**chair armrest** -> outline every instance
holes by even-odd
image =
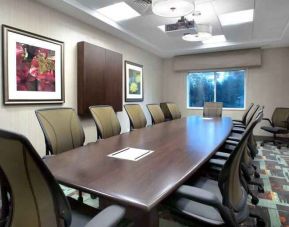
[[[112,227],[116,226],[123,217],[124,217],[125,213],[125,209],[122,207],[115,205],[111,205],[113,206],[110,206],[105,209],[98,214],[85,225],[85,227]]]
[[[268,118],[262,118],[262,120],[267,121],[269,122],[271,126],[274,126],[270,119]]]
[[[232,132],[240,134],[243,134],[245,132],[245,128],[238,128],[234,127],[232,130]]]
[[[224,142],[227,144],[231,145],[235,145],[235,146],[239,144],[240,140],[238,138],[230,137]]]
[[[222,203],[221,202],[217,197],[216,195],[206,190],[199,188],[191,186],[185,185],[180,186],[175,193],[179,196],[184,197],[186,198],[202,204],[209,205],[218,208],[222,207]]]
[[[225,221],[225,223],[229,226],[237,226],[237,221],[236,223],[235,217],[232,211],[226,207],[222,205],[222,202],[218,199],[216,195],[206,190],[199,188],[191,186],[183,185],[177,189],[176,194],[177,195],[181,197],[184,197],[191,200],[202,204],[211,206],[216,208],[219,212],[222,217]]]

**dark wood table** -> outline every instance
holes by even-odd
[[[217,150],[223,143],[230,133],[232,126],[232,119],[227,117],[212,119],[204,119],[201,117],[192,116],[155,125],[151,127],[140,129],[103,140],[75,149],[47,159],[46,163],[57,180],[61,183],[101,197],[112,203],[116,203],[126,207],[129,215],[134,221],[136,226],[158,226],[157,205],[168,196],[194,174]],[[107,157],[107,155],[126,147],[140,148],[155,151],[151,154],[136,162]]]

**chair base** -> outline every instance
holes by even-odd
[[[285,138],[283,139],[285,140],[274,138],[273,139],[263,140],[260,145],[263,146],[268,143],[273,143],[274,146],[277,146],[278,150],[279,148],[280,150],[282,145],[286,145],[289,149],[289,140]]]

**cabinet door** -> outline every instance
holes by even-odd
[[[104,89],[105,85],[104,83],[105,61],[105,49],[94,45],[83,42],[78,44],[78,113],[81,115],[85,115],[89,114],[89,106],[95,105],[104,104]]]
[[[98,105],[111,105],[115,111],[122,111],[122,99],[123,95],[122,88],[123,86],[122,81],[122,55],[118,53],[84,42],[80,42],[78,45],[78,115],[90,115],[89,106]]]
[[[104,82],[105,86],[104,91],[105,100],[105,104],[110,105],[114,108],[115,111],[122,111],[123,83],[122,77],[123,79],[122,72],[122,55],[118,53],[108,50],[106,50],[106,62],[104,76]]]

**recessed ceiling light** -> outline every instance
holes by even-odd
[[[223,26],[233,25],[246,23],[251,22],[254,20],[254,9],[249,9],[251,10],[247,10],[235,12],[224,14],[219,16],[220,22],[222,25]]]
[[[133,18],[140,16],[140,14],[124,2],[121,2],[98,9],[97,12],[116,22]]]
[[[225,36],[223,35],[215,35],[217,36],[213,36],[210,38],[202,41],[204,45],[205,44],[211,44],[225,42],[227,41]]]

